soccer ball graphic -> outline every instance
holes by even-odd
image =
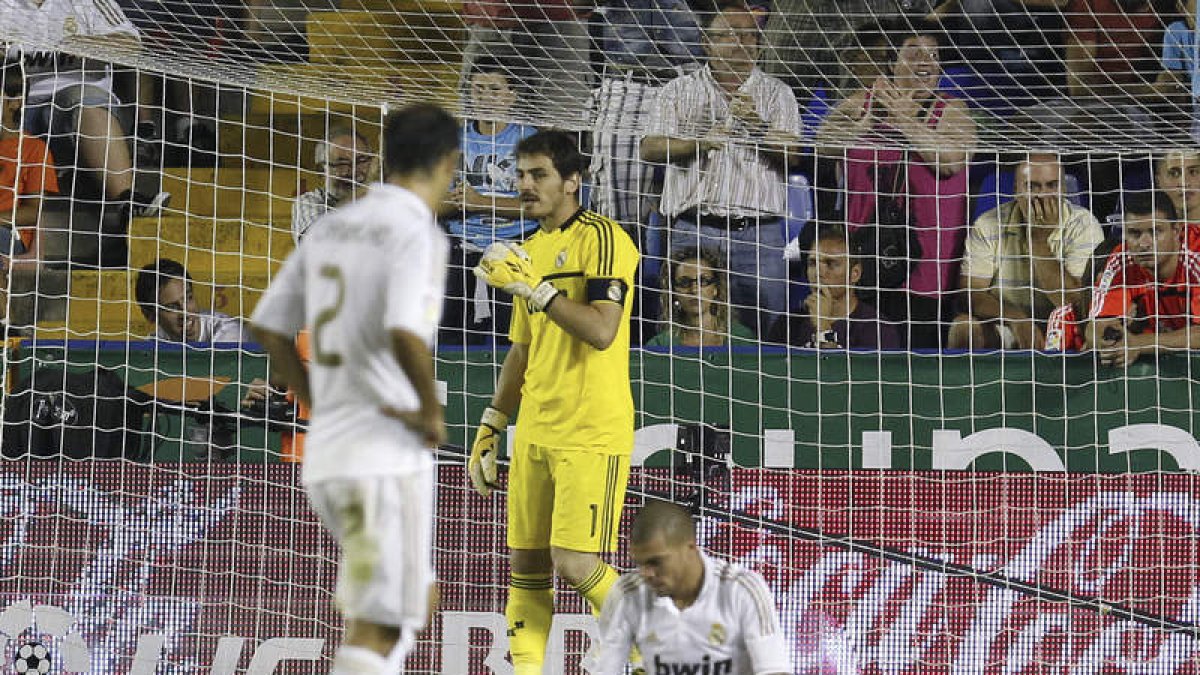
[[[51,668],[51,662],[49,650],[39,642],[27,642],[18,648],[13,664],[16,673],[29,673],[34,674],[49,673]]]

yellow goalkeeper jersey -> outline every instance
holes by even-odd
[[[581,208],[566,225],[553,232],[539,230],[524,243],[537,273],[571,299],[582,303],[615,302],[623,305],[622,319],[613,343],[603,352],[576,338],[547,317],[544,312],[530,313],[523,299],[515,298],[509,337],[515,342],[529,344],[529,353],[514,441],[561,449],[578,449],[615,454],[628,454],[632,451],[634,414],[629,373],[630,318],[634,277],[640,256],[632,240],[615,221]]]

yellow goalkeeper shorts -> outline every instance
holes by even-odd
[[[629,473],[629,457],[581,450],[565,450],[527,444],[515,444],[508,479],[508,546],[515,549],[544,549],[552,546],[582,552],[611,552],[616,550],[618,531]]]

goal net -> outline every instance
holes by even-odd
[[[641,251],[630,334],[637,430],[624,525],[646,498],[669,498],[695,508],[703,549],[761,571],[772,588],[797,673],[1194,673],[1198,668],[1200,463],[1191,341],[1200,310],[1200,153],[1193,132],[1198,62],[1194,3],[868,0],[754,2],[737,7],[699,2],[522,3],[427,0],[51,0],[0,4],[0,41],[7,45],[0,115],[0,249],[4,269],[3,431],[0,502],[0,668],[6,672],[191,673],[325,673],[343,627],[332,598],[339,552],[309,509],[298,472],[306,413],[271,385],[267,361],[243,323],[306,227],[378,178],[381,122],[389,109],[434,100],[464,119],[462,174],[439,217],[454,245],[436,357],[451,441],[440,450],[435,555],[442,602],[406,666],[410,673],[510,673],[503,610],[508,580],[503,494],[484,499],[469,489],[463,458],[507,350],[511,305],[470,273],[488,243],[532,237],[540,223],[520,216],[514,143],[544,127],[573,132],[588,162],[580,203],[619,222]],[[596,625],[581,598],[560,582],[546,673],[579,673]],[[649,663],[646,672],[718,674],[720,665]],[[733,628],[714,624],[710,640],[722,642]],[[611,560],[631,570],[624,545]]]

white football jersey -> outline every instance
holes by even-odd
[[[9,45],[7,55],[10,60],[19,58],[24,62],[29,104],[46,100],[57,91],[69,85],[87,83],[112,93],[111,67],[106,64],[91,62],[85,72],[81,58],[54,50],[65,40],[77,36],[126,35],[137,38],[138,32],[115,0],[0,0],[0,26],[6,34],[23,36],[19,43]]]
[[[390,331],[397,328],[418,336],[432,347],[441,315],[449,244],[426,204],[411,191],[389,184],[376,184],[361,199],[325,215],[287,259],[254,311],[251,322],[275,333],[293,335],[306,326],[310,332],[309,378],[313,401],[302,475],[306,483],[328,479],[408,472],[417,469],[419,453],[427,452],[421,440],[399,421],[380,412],[383,405],[411,411],[419,408],[418,396],[393,354]]]
[[[773,675],[794,672],[778,619],[775,603],[763,578],[754,571],[702,554],[705,572],[702,590],[693,604],[681,612],[671,598],[659,595],[635,573],[623,575],[607,597],[600,619],[599,637],[584,666],[594,675],[619,675],[624,672],[632,646],[636,644],[641,654],[646,673],[662,673],[670,675]]]

